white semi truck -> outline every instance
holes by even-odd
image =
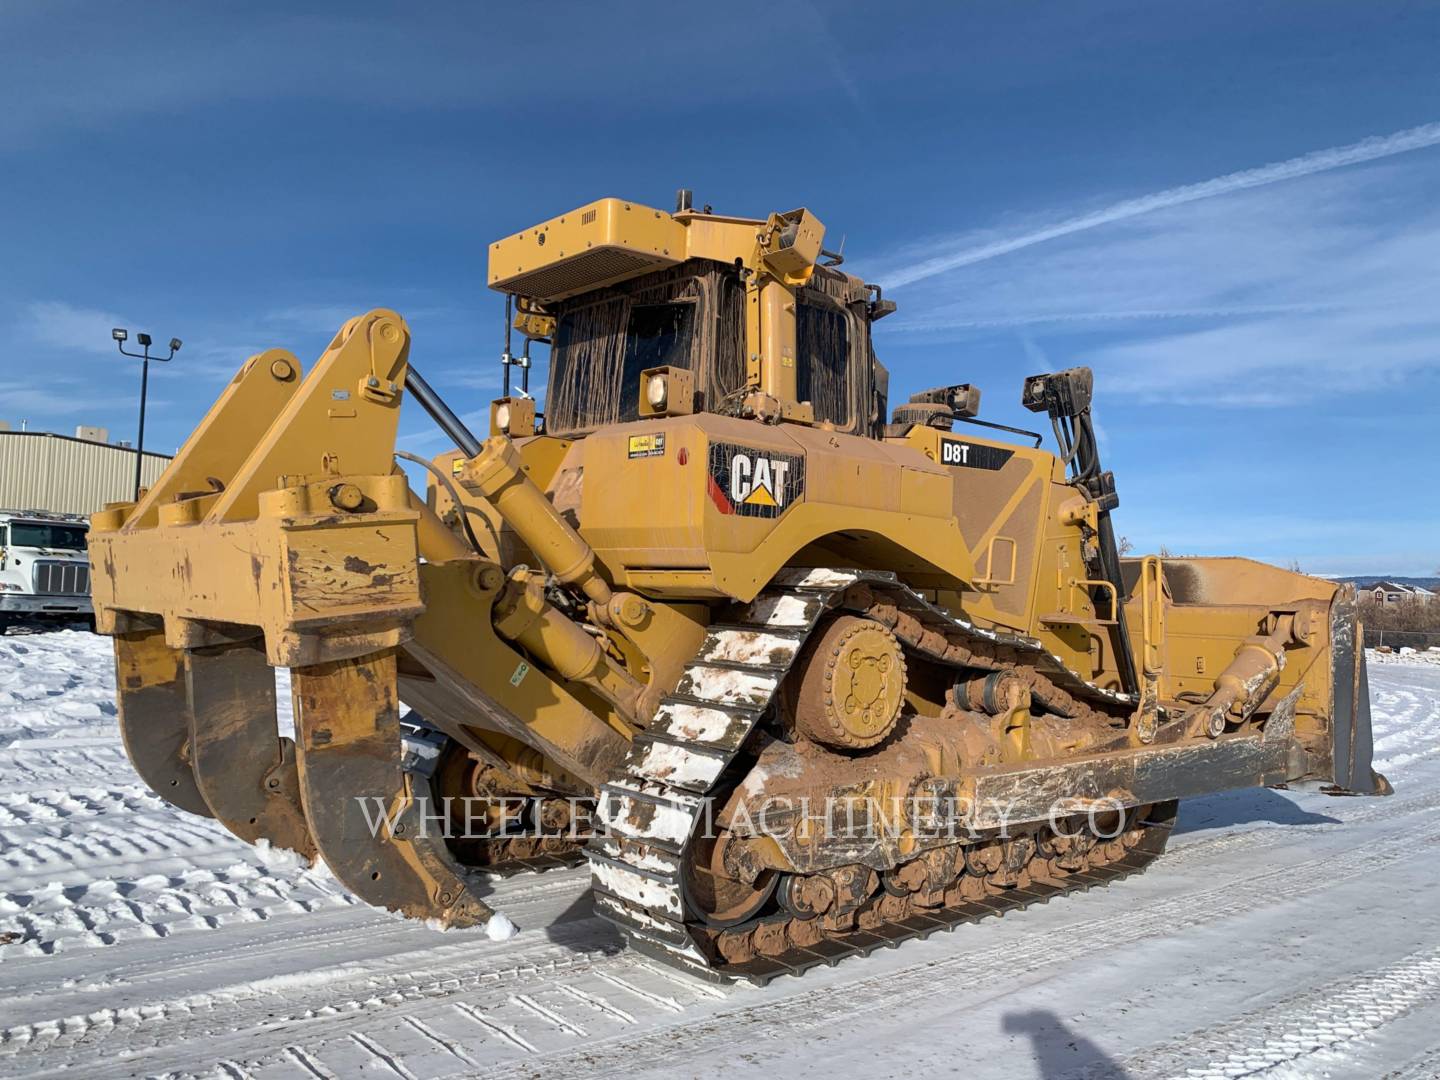
[[[81,517],[33,512],[0,510],[0,634],[14,624],[50,622],[90,622],[93,618],[90,590],[90,567],[86,546],[87,522]]]

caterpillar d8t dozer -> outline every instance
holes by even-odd
[[[920,393],[888,412],[888,374],[872,350],[871,325],[896,309],[877,287],[845,273],[806,209],[749,219],[601,199],[491,246],[487,282],[507,296],[505,376],[528,380],[530,341],[550,346],[543,414],[528,393],[495,400],[483,442],[418,374],[405,319],[384,309],[349,320],[305,377],[295,356],[276,348],[246,361],[153,489],[95,515],[90,535],[97,626],[114,639],[121,732],[136,770],[163,797],[236,833],[319,857],[363,900],[455,926],[484,922],[493,876],[589,860],[596,909],[638,947],[697,972],[759,981],[1133,874],[1162,853],[1178,799],[1231,788],[1312,786],[1339,795],[1389,792],[1372,768],[1366,671],[1352,588],[1238,558],[1119,558],[1111,522],[1117,491],[1096,450],[1087,368],[1020,378],[1024,406],[1047,417],[1059,445],[978,418],[979,391],[962,383]],[[428,461],[423,497],[396,463],[396,422],[407,395],[435,420],[454,448]],[[274,667],[292,671],[294,739],[277,730]]]

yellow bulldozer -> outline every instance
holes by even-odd
[[[1232,788],[1312,786],[1335,794],[1388,794],[1373,768],[1365,662],[1353,588],[1239,558],[1120,558],[1113,528],[1115,478],[1101,466],[1091,415],[1092,373],[1082,367],[1023,379],[1022,404],[1047,419],[1055,440],[979,418],[979,390],[965,383],[930,389],[889,410],[887,373],[872,348],[872,325],[896,309],[878,286],[844,272],[815,214],[803,209],[752,219],[695,210],[685,192],[674,212],[603,198],[492,244],[487,283],[506,296],[504,387],[482,441],[417,371],[406,320],[387,309],[350,319],[309,371],[278,347],[248,359],[152,489],[94,515],[90,535],[96,626],[114,639],[120,731],[138,774],[174,806],[216,819],[238,836],[321,858],[356,896],[388,909],[457,926],[485,923],[494,877],[589,862],[596,910],[636,947],[703,976],[763,981],[1130,875],[1162,853],[1179,799]],[[397,421],[407,396],[433,418],[453,448],[429,460],[396,451]],[[291,670],[294,740],[277,728],[275,667]],[[550,349],[543,412],[528,391],[532,342]],[[418,494],[396,456],[427,480]]]

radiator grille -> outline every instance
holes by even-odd
[[[673,264],[680,260],[657,254],[649,255],[614,248],[598,248],[527,273],[522,273],[494,283],[503,290],[541,299],[558,299]]]
[[[90,590],[90,569],[87,563],[80,562],[42,561],[35,562],[33,574],[35,594],[50,595],[88,595]]]

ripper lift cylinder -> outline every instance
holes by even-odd
[[[468,465],[465,483],[479,489],[541,562],[563,583],[580,589],[589,599],[602,606],[608,604],[613,592],[609,585],[596,571],[594,552],[585,540],[564,519],[544,493],[523,471],[523,463],[512,441],[506,436],[494,436],[486,440],[480,454]]]

